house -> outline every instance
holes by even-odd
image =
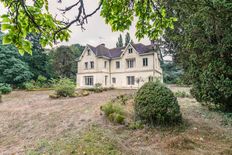
[[[99,82],[103,87],[111,87],[123,89],[137,88],[143,85],[145,82],[153,80],[158,79],[162,81],[162,70],[160,64],[159,52],[156,48],[155,50],[152,45],[146,45],[140,43],[136,44],[128,44],[126,47],[109,49],[103,44],[94,47],[90,45],[87,45],[82,54],[78,59],[77,86],[79,88],[87,88],[92,87]]]

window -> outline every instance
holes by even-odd
[[[120,67],[120,61],[116,61],[116,68],[119,69]]]
[[[134,85],[135,83],[135,77],[133,76],[127,76],[127,84],[130,85]]]
[[[128,49],[129,53],[132,53],[134,51],[132,50],[134,49],[130,48]]]
[[[92,60],[90,63],[90,68],[93,69],[94,67],[94,62]]]
[[[133,68],[135,65],[135,59],[127,59],[127,68]]]
[[[143,58],[143,66],[148,66],[148,58]]]
[[[85,62],[85,69],[88,69],[88,62]]]
[[[148,78],[149,82],[154,81],[153,78],[153,76],[149,76]]]
[[[107,68],[107,61],[104,61],[104,68]]]
[[[94,84],[93,80],[93,76],[87,76],[83,77],[85,78],[85,85],[89,86],[93,86]]]
[[[87,50],[87,55],[91,55],[90,49]]]
[[[135,83],[135,77],[133,76],[127,76],[127,84],[130,85],[134,85]]]
[[[114,83],[116,83],[116,78],[112,78],[112,83],[116,84]]]
[[[108,76],[105,76],[105,86],[107,86]]]

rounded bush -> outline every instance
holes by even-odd
[[[71,97],[75,95],[75,85],[71,80],[66,78],[63,78],[61,79],[56,83],[54,87],[55,91],[58,96],[67,97]]]
[[[11,92],[12,90],[11,86],[8,84],[4,83],[0,83],[0,92],[3,94],[7,94]]]
[[[153,126],[156,125],[162,125],[175,124],[181,122],[182,118],[182,117],[179,106],[177,100],[172,91],[160,83],[158,82],[147,82],[149,83],[144,84],[138,91],[135,98],[135,112],[136,118],[144,122]]]

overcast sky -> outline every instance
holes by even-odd
[[[134,42],[138,42],[135,36],[135,25],[133,24],[130,29],[129,31],[122,32],[113,32],[111,31],[111,27],[109,25],[105,24],[104,19],[101,17],[99,12],[97,12],[94,16],[90,17],[88,21],[88,24],[84,26],[86,30],[84,31],[81,30],[80,27],[74,25],[69,29],[72,31],[70,40],[67,42],[63,42],[58,45],[69,45],[77,43],[79,43],[83,45],[90,44],[95,46],[102,43],[105,43],[107,47],[114,48],[117,41],[117,39],[120,33],[123,34],[123,39],[126,33],[127,32],[129,32]],[[49,0],[49,8],[50,12],[55,16],[56,14],[59,19],[63,18],[57,8],[65,8],[65,6],[69,6],[75,2],[75,0],[63,0],[63,3],[57,3],[57,0]],[[84,1],[85,5],[87,14],[91,12],[97,8],[98,4],[98,0],[86,0]],[[77,8],[72,11],[67,13],[66,17],[72,20],[78,12]],[[150,44],[149,38],[145,38],[140,41],[141,42],[145,44]],[[1,9],[0,13],[3,14],[5,10],[4,10],[2,6],[1,5],[0,11]]]

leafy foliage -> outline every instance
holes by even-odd
[[[32,80],[28,82],[25,82],[23,85],[25,89],[30,91],[31,90],[35,90],[41,88],[47,88],[51,87],[51,83],[53,82],[49,81],[48,80],[46,77],[40,75],[40,77],[39,75],[36,81]]]
[[[1,16],[2,20],[1,29],[7,32],[3,39],[3,44],[11,44],[15,45],[18,49],[20,54],[24,54],[26,52],[32,55],[32,46],[31,42],[27,38],[28,34],[33,33],[40,34],[40,43],[44,48],[47,44],[52,46],[54,40],[59,40],[61,41],[68,40],[70,36],[68,30],[58,31],[60,27],[64,27],[63,23],[57,20],[49,13],[48,6],[48,0],[38,0],[33,5],[29,5],[24,1],[5,0],[1,0],[5,7],[9,9],[7,13]]]
[[[9,45],[0,45],[0,83],[6,83],[16,85],[20,85],[25,82],[30,80],[32,78],[33,74],[30,72],[29,67],[26,63],[21,60],[20,56],[17,51],[13,46]]]
[[[173,23],[177,19],[172,17],[167,17],[167,14],[165,8],[154,1],[146,0],[141,1],[139,0],[132,1],[126,0],[102,0],[102,7],[101,14],[105,19],[106,23],[111,25],[113,31],[122,31],[129,28],[131,26],[132,22],[134,19],[134,14],[138,19],[138,20],[136,24],[137,31],[136,32],[136,37],[140,39],[147,35],[151,40],[155,40],[158,36],[162,34],[164,29],[169,28],[173,28]]]
[[[110,121],[121,124],[124,123],[125,115],[124,117],[124,112],[121,106],[120,105],[115,103],[110,102],[106,104],[101,107],[101,109],[109,119]]]
[[[161,65],[161,66],[163,70],[164,83],[170,84],[174,84],[178,83],[183,73],[182,69],[180,69],[175,62],[166,62],[164,61]]]
[[[191,95],[184,91],[177,91],[176,93],[175,91],[175,96],[178,97],[179,97],[183,98],[188,97],[186,98],[191,97]]]
[[[232,3],[228,0],[223,1],[217,0],[211,0],[207,1],[203,0],[195,1],[188,0],[183,2],[182,1],[174,2],[171,1],[167,2],[162,2],[169,8],[168,15],[177,17],[179,20],[175,23],[175,27],[174,31],[168,30],[165,34],[164,38],[167,44],[171,46],[174,53],[175,59],[183,68],[185,72],[184,76],[185,81],[193,85],[192,94],[199,102],[209,102],[220,105],[223,111],[232,111],[232,75],[231,77],[232,69],[232,56],[231,58],[232,29],[231,25],[232,21]]]
[[[182,118],[179,106],[177,100],[177,99],[174,95],[171,90],[166,87],[158,82],[149,82],[145,84],[138,90],[138,91],[135,98],[135,114],[137,118],[138,119],[144,122],[153,126],[156,125],[166,125],[178,123],[180,122]]]
[[[71,97],[75,96],[75,86],[76,88],[75,84],[69,79],[67,78],[63,78],[61,79],[55,83],[54,88],[57,95],[63,97]]]
[[[27,38],[28,34],[33,33],[40,34],[40,43],[44,48],[47,44],[51,46],[58,41],[67,41],[70,37],[70,32],[68,29],[71,25],[75,24],[79,26],[83,29],[83,25],[87,23],[87,19],[97,12],[101,7],[101,16],[105,18],[106,23],[111,25],[113,31],[123,31],[129,29],[131,25],[135,15],[138,20],[136,26],[137,30],[136,34],[137,38],[141,39],[145,36],[148,36],[152,40],[156,39],[159,35],[163,34],[165,28],[173,28],[173,22],[177,19],[167,16],[165,8],[162,5],[155,0],[142,0],[144,1],[136,0],[132,1],[128,0],[101,0],[99,5],[91,14],[86,14],[86,9],[83,0],[77,0],[75,4],[72,4],[64,9],[60,9],[61,13],[65,13],[75,8],[78,12],[74,20],[68,20],[70,19],[59,21],[49,13],[48,5],[49,1],[47,0],[37,0],[30,3],[26,0],[1,0],[0,2],[8,9],[7,13],[1,16],[2,22],[2,31],[8,32],[4,37],[4,44],[12,44],[16,46],[21,54],[28,53],[32,54],[32,46],[31,42]],[[62,3],[62,0],[57,1]]]
[[[56,75],[57,78],[58,76],[65,77],[75,79],[76,73],[77,72],[76,67],[76,63],[75,59],[76,59],[74,52],[67,46],[61,46],[56,49],[52,51],[51,51],[50,55],[51,59],[51,68],[55,69],[54,70],[54,74]]]
[[[0,83],[0,93],[3,94],[7,94],[11,92],[12,90],[11,86],[8,84],[4,83]]]
[[[40,40],[39,35],[33,35],[31,34],[27,36],[27,38],[30,42],[31,40],[32,46],[32,55],[25,53],[24,56],[21,57],[21,60],[27,63],[29,66],[30,71],[33,73],[33,77],[31,77],[35,80],[41,75],[48,78],[51,78],[53,73],[52,73],[48,67],[50,57],[45,53],[45,51],[40,44]]]

